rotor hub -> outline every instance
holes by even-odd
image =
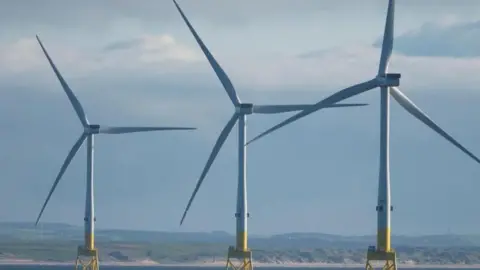
[[[236,106],[236,112],[242,114],[246,115],[248,114],[252,114],[253,112],[253,104],[251,103],[243,103]]]
[[[383,76],[377,76],[376,78],[379,85],[379,87],[395,87],[400,85],[400,81],[401,75],[400,73],[388,73]]]

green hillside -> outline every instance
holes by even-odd
[[[113,230],[98,230],[96,242],[100,252],[100,259],[104,261],[114,261],[127,262],[149,259],[164,263],[176,263],[209,262],[215,260],[223,260],[226,255],[227,247],[234,243],[234,236],[224,232],[200,233],[183,233]],[[343,236],[315,233],[290,233],[281,235],[265,236],[252,236],[249,241],[256,261],[269,263],[305,262],[352,263],[363,263],[368,245],[374,244],[375,236]],[[76,257],[76,246],[83,242],[83,228],[64,224],[43,224],[36,229],[31,223],[0,223],[0,259],[31,259],[39,261],[70,261]],[[412,262],[420,264],[480,264],[480,235],[431,235],[429,236],[393,236],[392,241],[397,251],[400,262]]]

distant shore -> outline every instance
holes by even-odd
[[[100,265],[109,266],[152,266],[175,267],[224,267],[227,261],[205,262],[177,263],[168,263],[166,264],[146,259],[142,260],[128,262],[106,261],[102,261]],[[312,263],[298,263],[294,262],[276,263],[270,263],[254,262],[254,267],[274,267],[297,268],[303,267],[328,268],[365,268],[364,264],[325,263],[318,262]],[[454,268],[456,269],[460,268],[465,269],[480,269],[480,264],[472,264],[468,265],[464,264],[425,264],[403,263],[399,263],[398,268],[437,268],[450,269]],[[64,262],[39,261],[24,259],[0,259],[0,265],[40,265],[45,266],[49,265],[54,266],[63,266],[61,265],[69,266],[74,264],[74,261]]]

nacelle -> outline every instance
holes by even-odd
[[[253,112],[253,104],[249,103],[241,103],[243,104],[239,104],[236,108],[236,112],[238,113],[245,114],[252,114]]]
[[[89,124],[88,130],[92,133],[97,134],[99,133],[100,125],[96,124],[91,124],[90,126]]]
[[[377,79],[379,86],[380,87],[395,87],[400,85],[400,81],[401,75],[400,73],[389,73],[384,76],[378,76]]]
[[[386,74],[387,79],[388,78],[395,79],[399,80],[401,78],[401,74],[399,73],[390,73]]]

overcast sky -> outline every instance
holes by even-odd
[[[213,165],[183,226],[178,226],[184,208],[218,135],[234,111],[228,97],[171,1],[116,1],[4,0],[0,12],[0,116],[1,134],[0,221],[34,221],[64,159],[83,128],[35,39],[38,34],[58,67],[86,110],[90,122],[111,125],[196,126],[198,131],[96,136],[95,143],[95,188],[97,227],[179,231],[201,231],[222,230],[233,232],[237,173],[236,128],[232,133]],[[315,0],[207,1],[179,0],[180,4],[203,40],[229,75],[242,101],[264,104],[287,103],[314,103],[334,92],[375,75],[379,58],[379,47],[384,25],[387,0],[353,1]],[[248,147],[248,191],[251,235],[299,231],[347,234],[373,234],[376,230],[375,210],[378,178],[379,124],[379,89],[354,97],[350,102],[369,102],[369,107],[323,110],[288,126]],[[480,2],[472,0],[402,0],[397,3],[394,51],[389,70],[402,73],[401,89],[437,123],[474,153],[480,154],[478,119],[480,96],[477,86],[480,82]],[[391,168],[393,215],[393,234],[467,233],[479,233],[480,216],[476,215],[480,202],[478,198],[480,166],[392,102],[391,125]],[[81,225],[83,220],[85,189],[85,150],[84,146],[72,162],[44,214],[43,221],[55,221]],[[264,116],[253,115],[248,120],[249,139],[290,115]]]

